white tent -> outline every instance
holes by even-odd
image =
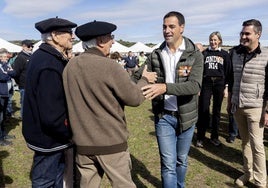
[[[18,45],[16,45],[1,38],[0,39],[0,48],[4,48],[7,49],[8,52],[20,52],[22,49],[22,47]]]
[[[135,43],[132,47],[131,45],[130,49],[133,53],[134,52],[139,53],[137,52],[142,52],[142,51],[146,53],[151,53],[153,49],[142,43],[140,42]]]
[[[82,41],[79,42],[72,46],[74,47],[72,49],[73,53],[77,53],[84,52],[84,49],[82,47]]]
[[[163,43],[161,42],[152,47],[152,49],[157,49],[155,48],[161,47],[159,46]]]
[[[120,53],[125,53],[130,51],[131,50],[127,47],[121,44],[116,41],[115,41],[113,45],[112,44],[111,52],[116,52],[116,51]]]

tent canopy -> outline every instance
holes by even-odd
[[[140,42],[138,42],[136,43],[130,47],[130,49],[131,51],[136,53],[140,52],[144,51],[143,52],[147,53],[151,53],[153,50],[153,49],[146,45]]]
[[[112,44],[111,52],[116,52],[116,51],[120,53],[130,52],[129,51],[131,50],[129,48],[121,44],[116,41],[115,41],[113,45]]]
[[[162,43],[161,41],[160,43],[159,43],[152,47],[152,49],[154,49],[159,48]]]
[[[84,49],[82,47],[82,41],[79,42],[74,45],[73,46],[72,50],[75,54],[76,53],[84,52]]]
[[[22,47],[18,45],[16,45],[1,38],[0,39],[0,48],[4,48],[7,49],[8,52],[13,52],[11,53],[16,52],[20,52],[22,49]]]

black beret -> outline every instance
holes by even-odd
[[[51,18],[35,23],[35,28],[42,33],[45,33],[55,31],[64,31],[71,32],[71,29],[77,26],[78,25],[68,20],[56,17],[57,18]]]
[[[98,36],[106,35],[107,34],[112,33],[115,29],[116,31],[117,26],[113,24],[107,22],[97,21],[92,21],[94,22],[90,22],[77,27],[75,31],[76,36],[81,40],[83,41],[87,41]]]
[[[30,40],[26,40],[28,39],[24,40],[20,43],[23,45],[29,46],[33,46],[34,44],[35,43]]]

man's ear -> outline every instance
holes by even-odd
[[[259,40],[261,36],[261,32],[256,33],[258,34],[258,38]]]
[[[103,47],[104,45],[104,41],[102,36],[98,36],[97,38],[96,36],[96,40],[97,46]]]
[[[51,31],[51,36],[52,40],[56,42],[57,44],[58,42],[58,36],[57,32],[53,31],[52,33]]]

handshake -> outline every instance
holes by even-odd
[[[145,65],[142,75],[142,76],[146,78],[150,84],[147,85],[141,88],[142,91],[145,98],[151,100],[156,97],[165,93],[166,93],[166,84],[164,83],[155,83],[157,79],[157,75],[156,72],[148,72],[147,69],[147,65]]]

